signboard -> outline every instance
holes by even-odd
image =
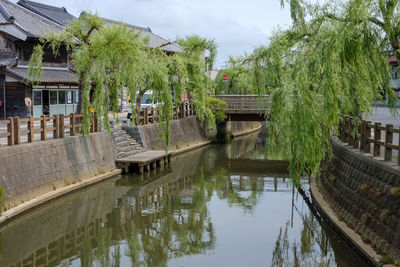
[[[228,78],[225,74],[223,77],[223,82],[226,83],[228,79]]]

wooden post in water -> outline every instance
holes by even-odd
[[[393,133],[392,128],[393,130],[393,125],[391,124],[387,124],[386,127],[385,143],[384,156],[384,160],[387,161],[391,161],[392,157],[392,149],[393,137]]]

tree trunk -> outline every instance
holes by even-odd
[[[139,118],[141,106],[141,100],[146,91],[147,90],[140,90],[136,98],[135,113],[136,113],[135,120],[135,124],[138,125],[139,123]]]
[[[78,114],[82,113],[82,91],[84,87],[84,78],[83,74],[80,74],[79,77],[79,90],[78,88],[79,92],[78,101],[76,111],[77,115]]]

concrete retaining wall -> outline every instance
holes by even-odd
[[[89,138],[78,136],[32,143],[9,147],[2,147],[0,150],[0,185],[3,189],[3,202],[5,207],[9,208],[53,190],[57,188],[107,172],[115,167],[115,153],[112,139],[109,133],[104,132],[91,134]]]
[[[391,166],[386,162],[377,160],[360,153],[356,150],[344,144],[336,138],[332,138],[332,144],[333,156],[332,160],[323,162],[321,166],[322,172],[320,182],[318,187],[323,197],[335,212],[339,219],[343,221],[360,235],[364,242],[369,243],[379,254],[388,254],[395,260],[400,261],[400,171],[398,168]]]
[[[190,116],[185,118],[171,121],[171,132],[170,143],[168,149],[171,151],[180,151],[202,144],[210,143],[210,139],[206,137],[205,131],[195,116]],[[160,137],[159,132],[158,123],[134,127],[124,127],[132,136],[138,140],[141,140],[142,144],[146,149],[157,150],[163,150],[165,146],[165,141],[164,137]],[[259,128],[261,124],[258,122],[230,122],[230,130],[234,136],[245,134],[252,130]]]

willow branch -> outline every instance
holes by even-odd
[[[362,20],[351,20],[344,18],[342,18],[330,13],[325,13],[325,16],[333,20],[339,21],[342,22],[352,22],[361,23],[364,21]],[[368,17],[367,20],[382,28],[386,27],[385,26],[385,23],[376,18],[372,17]]]

